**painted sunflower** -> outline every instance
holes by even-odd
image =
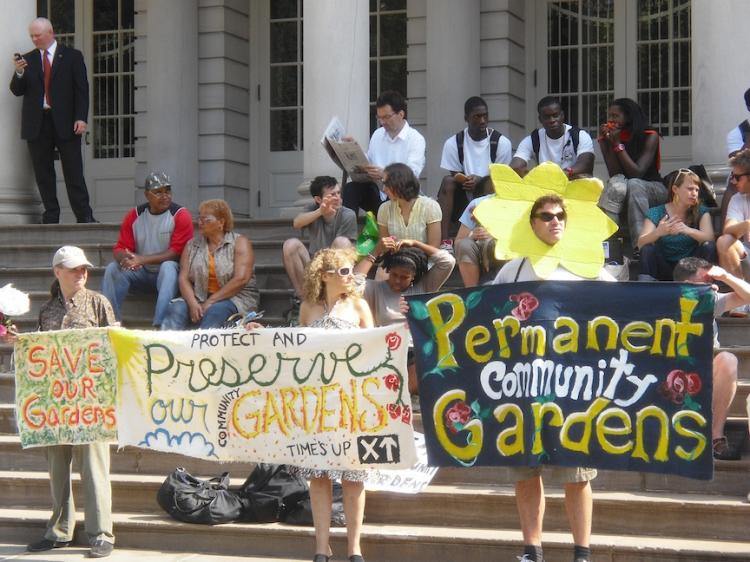
[[[599,179],[591,178],[569,180],[560,167],[548,161],[533,168],[523,179],[506,164],[492,164],[490,170],[496,195],[480,203],[474,211],[474,217],[496,240],[495,255],[500,261],[521,257],[528,258],[536,274],[543,279],[548,277],[558,265],[583,278],[597,278],[604,261],[603,242],[617,231],[618,227],[597,205],[603,186]],[[564,198],[567,215],[564,237],[557,244],[551,246],[539,240],[532,230],[529,218],[531,207],[536,199],[547,194],[556,194]]]

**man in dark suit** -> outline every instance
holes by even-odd
[[[21,135],[28,143],[35,175],[44,208],[42,223],[59,223],[60,209],[56,193],[56,178],[54,164],[54,148],[59,152],[70,205],[79,223],[95,222],[89,202],[89,197],[83,174],[83,165],[81,151],[81,136],[86,131],[89,102],[88,84],[82,52],[57,43],[51,23],[47,18],[36,18],[29,26],[30,37],[36,48],[21,56],[15,55],[15,72],[10,85],[12,93],[23,98]]]

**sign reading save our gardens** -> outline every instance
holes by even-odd
[[[23,447],[116,440],[122,444],[222,461],[233,460],[294,464],[314,468],[350,469],[363,468],[410,468],[416,461],[409,395],[405,382],[408,335],[404,326],[363,330],[329,331],[311,328],[174,332],[142,331],[110,328],[34,333],[20,336],[16,345],[16,363],[18,423]]]

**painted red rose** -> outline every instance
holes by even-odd
[[[686,395],[694,396],[699,392],[702,387],[702,382],[698,373],[686,373],[681,370],[677,369],[670,372],[660,387],[660,391],[663,396],[676,404],[683,404]]]
[[[689,373],[686,375],[687,381],[687,391],[691,396],[695,396],[701,390],[702,386],[702,382],[699,375],[696,373]]]
[[[389,414],[392,419],[397,419],[401,417],[402,413],[402,408],[400,405],[396,404],[388,404],[387,409],[387,410]]]
[[[537,298],[532,294],[528,292],[523,292],[521,293],[512,295],[509,297],[512,302],[518,302],[518,304],[511,312],[512,315],[521,321],[526,320],[531,316],[532,312],[538,308],[539,302]]]
[[[399,348],[401,344],[402,340],[401,336],[395,332],[391,332],[386,335],[385,339],[388,347],[392,351]]]
[[[463,401],[457,401],[451,408],[446,411],[445,416],[446,425],[452,433],[457,433],[457,429],[455,427],[455,423],[460,423],[465,425],[471,418],[472,412],[471,408]]]
[[[406,424],[410,424],[412,415],[411,407],[407,405],[403,407],[402,412],[401,421]]]
[[[384,383],[387,388],[394,391],[399,389],[400,385],[400,381],[397,375],[392,373],[383,377]]]

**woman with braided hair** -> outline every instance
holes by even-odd
[[[374,251],[359,262],[355,267],[356,273],[365,274],[378,262],[388,276],[382,280],[367,280],[363,297],[369,305],[373,315],[375,326],[383,326],[406,322],[405,315],[408,307],[403,295],[433,292],[439,290],[449,277],[455,265],[455,259],[450,253],[420,241],[411,239],[397,240],[391,237],[381,238]],[[413,395],[417,392],[413,355],[410,350],[409,359],[409,390]],[[428,267],[431,260],[433,267]]]

